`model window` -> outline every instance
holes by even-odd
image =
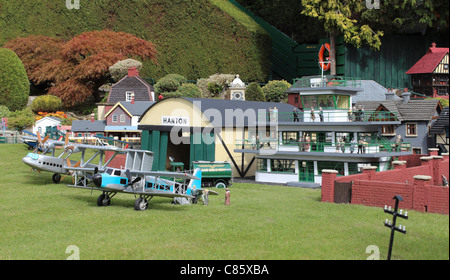
[[[271,168],[272,172],[281,173],[295,173],[295,161],[293,160],[286,160],[272,159],[271,162]]]
[[[121,114],[120,117],[120,122],[123,123],[127,120],[125,120],[125,115],[123,114]]]
[[[126,100],[127,102],[131,102],[132,98],[132,92],[131,91],[127,91],[126,94]]]
[[[405,136],[417,136],[417,124],[413,123],[408,123],[407,126],[407,135]]]
[[[119,170],[115,170],[114,173],[115,176],[120,176],[121,175],[121,171]]]
[[[112,175],[113,171],[113,169],[107,169],[106,172],[107,174]]]
[[[383,125],[382,129],[382,133],[385,135],[393,135],[395,134],[395,130],[394,125]]]
[[[118,116],[117,115],[113,115],[112,118],[112,122],[114,123],[118,122]]]
[[[257,162],[257,170],[260,171],[267,172],[267,159],[258,159]]]

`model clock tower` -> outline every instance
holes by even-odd
[[[240,100],[245,101],[245,96],[246,86],[244,82],[239,78],[239,75],[236,75],[236,77],[230,85],[229,90],[230,88],[230,99],[233,100]]]

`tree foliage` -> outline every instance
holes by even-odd
[[[361,21],[367,23],[376,28],[384,30],[385,32],[394,33],[405,31],[422,31],[427,29],[433,33],[448,33],[449,23],[449,0],[424,0],[420,1],[414,0],[381,0],[378,9],[365,9],[361,14]]]
[[[291,84],[286,81],[282,80],[273,80],[275,81],[271,81],[263,87],[262,88],[263,91],[267,102],[282,102],[286,103],[287,99],[288,96],[287,91],[291,86]]]
[[[159,79],[170,73],[179,73],[192,81],[216,73],[238,73],[247,81],[266,82],[270,72],[271,40],[266,31],[247,15],[229,1],[219,0],[186,0],[176,1],[176,6],[172,0],[138,0],[80,1],[80,9],[68,10],[64,0],[45,0],[41,1],[19,0],[0,0],[0,45],[14,38],[35,35],[42,35],[67,41],[84,32],[95,30],[110,30],[126,32],[144,40],[156,43],[159,49],[157,66],[151,59],[139,59],[144,64],[140,72],[141,77]]]
[[[139,71],[143,66],[142,62],[138,61],[134,59],[126,59],[118,62],[109,68],[109,71],[112,78],[117,82],[121,79],[126,76],[130,67],[136,67]]]
[[[30,88],[29,83],[24,66],[18,56],[11,50],[4,48],[0,48],[0,105],[6,106],[9,110],[14,111],[23,109],[27,105]]]
[[[384,35],[382,31],[373,31],[369,25],[360,23],[356,16],[364,10],[367,9],[365,5],[366,1],[356,0],[331,0],[327,1],[311,0],[302,0],[304,7],[302,14],[316,18],[323,23],[324,29],[331,34],[335,35],[339,33],[343,35],[345,41],[359,48],[363,43],[375,49],[379,49],[381,45],[380,37]]]
[[[249,84],[246,90],[245,97],[247,101],[258,101],[265,102],[266,100],[264,93],[261,87],[258,83],[254,82],[253,82]]]
[[[60,97],[65,106],[72,106],[83,103],[88,97],[93,96],[96,102],[100,102],[99,89],[110,77],[109,67],[121,60],[131,57],[138,57],[142,59],[150,59],[157,63],[156,58],[157,52],[154,44],[126,33],[103,30],[82,33],[66,43],[57,39],[38,36],[32,36],[24,38],[18,38],[9,42],[4,46],[16,52],[26,66],[27,72],[31,80],[37,84],[45,83],[49,85],[48,93]],[[39,45],[38,41],[49,41],[43,45]]]

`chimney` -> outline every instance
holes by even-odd
[[[133,66],[133,67],[128,68],[128,77],[132,77],[139,76],[139,72],[137,68],[138,67]]]
[[[133,91],[131,94],[131,104],[134,104],[135,102],[135,95]]]
[[[93,112],[91,115],[91,122],[95,122],[95,115]]]
[[[410,100],[411,93],[406,91],[409,89],[405,88],[405,92],[403,94],[402,92],[403,104],[407,104]]]
[[[436,43],[434,41],[431,45],[431,48],[436,48]]]
[[[394,97],[395,93],[389,88],[387,92],[385,93],[386,99],[387,100],[394,100]]]

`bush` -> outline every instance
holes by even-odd
[[[287,98],[288,96],[287,91],[291,86],[291,84],[286,81],[282,80],[274,80],[276,81],[271,81],[262,88],[263,91],[267,102],[282,102],[286,103],[287,102]]]
[[[8,119],[8,126],[10,129],[14,129],[20,131],[20,132],[25,129],[30,127],[33,126],[35,120],[35,116],[30,108],[24,108],[26,109],[16,111],[11,113]]]
[[[186,82],[188,82],[186,78],[178,74],[168,74],[162,78],[156,83],[154,87],[156,95],[157,94],[162,94],[170,92],[176,92],[181,85]]]
[[[246,100],[249,101],[259,101],[263,102],[267,100],[266,99],[264,95],[264,93],[261,87],[258,83],[254,82],[253,82],[249,84],[246,91]]]
[[[54,112],[58,111],[61,107],[62,106],[62,102],[60,98],[56,96],[50,95],[43,95],[36,98],[35,99],[31,105],[31,109],[35,112]]]
[[[0,120],[1,122],[1,118],[5,118],[9,117],[10,113],[11,113],[9,109],[7,109],[9,108],[3,105],[0,105]]]
[[[209,98],[213,97],[219,97],[222,93],[225,94],[224,91],[227,91],[229,84],[235,79],[236,75],[232,74],[215,74],[205,78],[200,79],[197,81],[197,85],[201,91],[203,97]]]
[[[30,89],[29,81],[24,67],[20,59],[13,51],[4,48],[0,48],[0,105],[4,105],[11,111],[21,110],[27,106]]]
[[[194,84],[188,83],[180,86],[176,93],[180,94],[183,97],[198,98],[202,97],[201,90]]]
[[[132,59],[126,59],[118,62],[113,65],[113,66],[109,67],[109,71],[111,75],[112,78],[117,82],[123,78],[128,74],[128,68],[135,66],[139,71],[142,68],[143,64],[139,61]]]

